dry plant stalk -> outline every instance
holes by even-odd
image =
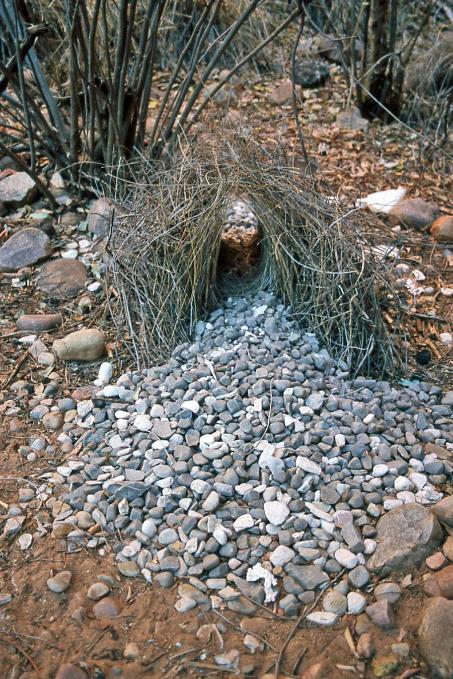
[[[149,366],[167,357],[177,344],[189,340],[197,320],[201,318],[226,295],[250,293],[258,288],[272,290],[291,307],[295,318],[304,328],[317,334],[334,355],[350,363],[356,371],[388,373],[394,368],[395,346],[385,327],[378,296],[387,290],[382,263],[376,263],[364,233],[369,216],[355,211],[347,214],[316,185],[278,155],[270,155],[251,141],[236,139],[234,144],[227,140],[183,146],[166,168],[135,188],[128,201],[129,212],[112,227],[109,245],[109,271],[120,303],[114,314],[122,340],[127,330],[129,348],[139,366]],[[261,237],[259,261],[250,275],[242,278],[219,270],[219,255],[226,210],[234,196],[246,195],[258,220]]]

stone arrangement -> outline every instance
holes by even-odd
[[[130,578],[140,575],[167,588],[180,578],[178,610],[225,605],[232,610],[251,615],[259,604],[276,601],[286,615],[296,615],[303,604],[311,604],[323,589],[330,588],[317,609],[307,619],[321,625],[334,624],[344,613],[366,613],[384,627],[393,623],[391,606],[400,595],[400,586],[392,581],[381,583],[371,596],[371,574],[390,575],[393,571],[421,563],[442,541],[442,528],[431,508],[443,498],[435,488],[444,483],[452,472],[453,427],[451,418],[453,394],[427,384],[407,381],[397,386],[383,380],[350,377],[348,364],[333,359],[314,336],[294,324],[287,309],[263,291],[251,299],[235,298],[198,325],[194,342],[177,347],[165,366],[125,374],[112,383],[112,366],[104,362],[94,388],[78,390],[78,397],[61,399],[49,414],[65,419],[58,441],[67,461],[47,475],[36,496],[58,488],[59,500],[53,506],[55,536],[66,538],[68,551],[113,546],[119,571]]]

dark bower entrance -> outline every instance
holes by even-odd
[[[217,277],[216,286],[219,293],[222,297],[237,294],[244,294],[253,284],[256,280],[260,262],[261,246],[260,248],[261,232],[257,218],[248,204],[243,200],[234,200],[227,212],[226,222],[222,228],[217,266]]]

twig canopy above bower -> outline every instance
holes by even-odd
[[[300,170],[290,166],[281,155],[271,155],[251,141],[223,141],[212,144],[194,144],[180,150],[165,169],[152,175],[150,180],[135,187],[129,201],[129,212],[114,225],[109,244],[110,270],[121,307],[115,315],[122,338],[127,334],[130,348],[139,366],[149,366],[167,357],[175,346],[190,339],[195,323],[226,294],[244,294],[256,288],[271,289],[292,309],[294,316],[304,328],[316,333],[335,356],[346,361],[357,371],[366,372],[377,368],[381,374],[391,370],[394,348],[382,318],[378,296],[385,286],[381,262],[376,266],[362,230],[368,217],[353,211],[344,215],[335,201],[327,198],[311,178],[303,177]],[[219,256],[226,213],[233,197],[246,196],[258,220],[260,233],[259,258],[252,273],[241,278],[219,271]]]

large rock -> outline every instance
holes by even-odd
[[[90,232],[96,236],[106,236],[115,217],[126,212],[122,206],[111,199],[106,197],[101,197],[93,203],[88,214],[88,228]]]
[[[440,522],[452,528],[453,528],[453,495],[445,497],[433,506],[431,510],[435,515]]]
[[[84,289],[88,277],[86,269],[83,263],[75,259],[57,259],[49,262],[44,266],[38,278],[36,287],[51,298],[56,299],[71,299],[77,296],[80,291]]]
[[[442,216],[436,219],[433,223],[430,230],[435,240],[441,242],[453,242],[453,215],[449,215],[447,216]]]
[[[0,272],[13,272],[25,267],[32,265],[49,256],[52,250],[49,238],[44,232],[39,229],[33,228],[25,228],[12,235],[0,249]]]
[[[63,322],[63,316],[59,313],[54,314],[25,314],[19,317],[16,322],[16,326],[18,330],[30,332],[46,332],[56,327],[60,326]]]
[[[453,564],[451,564],[433,574],[424,581],[424,591],[430,596],[439,597],[443,597],[450,600],[453,599]]]
[[[418,630],[419,644],[419,649],[421,654],[435,675],[443,679],[453,679],[453,602],[440,597],[437,597],[430,600],[426,606],[420,626]]]
[[[439,213],[439,209],[436,205],[427,202],[420,198],[403,200],[390,210],[389,216],[393,221],[411,228],[422,229],[433,223]]]
[[[0,181],[0,202],[9,207],[15,208],[29,203],[33,200],[37,193],[37,188],[33,179],[25,172],[16,172],[6,177]]]
[[[442,538],[442,528],[433,513],[421,505],[415,504],[407,504],[392,510],[380,518],[377,525],[377,535],[378,545],[375,552],[368,563],[369,569],[384,575],[394,571],[403,572],[419,564],[437,548]]]
[[[340,112],[336,115],[336,123],[339,127],[347,129],[356,130],[361,130],[366,131],[369,124],[367,120],[361,116],[360,111],[355,107],[353,107]]]
[[[278,105],[283,105],[291,103],[292,99],[293,91],[292,81],[287,79],[278,85],[273,88],[269,94],[269,97],[272,102]]]
[[[65,337],[54,341],[52,349],[60,359],[65,360],[92,361],[101,358],[105,353],[105,336],[103,332],[97,329],[91,329],[85,328],[69,334]]]
[[[296,67],[294,77],[295,82],[300,85],[307,88],[312,88],[321,85],[329,78],[330,74],[329,68],[324,63],[314,60],[302,60]]]

